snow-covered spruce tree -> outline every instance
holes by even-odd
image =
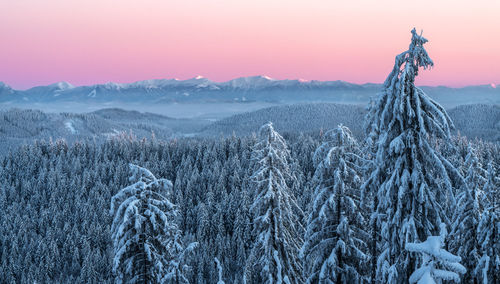
[[[171,182],[166,179],[156,179],[150,171],[144,168],[130,164],[131,177],[129,179],[133,184],[120,190],[112,199],[110,212],[113,216],[113,221],[111,229],[114,252],[113,269],[118,283],[188,283],[183,273],[182,259],[186,250],[184,250],[181,241],[181,233],[174,221],[177,213],[175,207],[167,198],[172,188]],[[187,250],[193,249],[191,244]]]
[[[301,251],[304,267],[304,277],[307,283],[362,283],[366,278],[363,274],[366,270],[365,262],[369,259],[366,253],[366,244],[367,234],[364,230],[365,223],[359,207],[361,179],[359,174],[360,168],[360,153],[357,143],[352,136],[350,130],[346,127],[341,125],[336,128],[325,133],[326,140],[316,151],[314,155],[314,162],[316,166],[315,174],[319,182],[315,190],[313,205],[309,215],[304,244]]]
[[[460,282],[460,278],[459,274],[464,274],[466,271],[465,267],[460,264],[461,257],[452,254],[442,248],[444,245],[444,240],[446,236],[446,225],[442,224],[442,230],[439,236],[429,236],[425,242],[419,243],[406,243],[406,250],[415,253],[422,253],[422,261],[420,267],[412,273],[409,279],[410,284],[416,283],[421,284],[441,284],[443,280],[452,281],[458,283]]]
[[[379,134],[376,128],[371,127],[369,119],[365,119],[364,126],[367,136],[363,149],[365,159],[363,161],[363,178],[364,182],[361,186],[361,194],[360,207],[364,212],[367,217],[367,231],[370,235],[369,241],[367,243],[369,252],[370,262],[367,268],[369,271],[370,284],[376,284],[376,279],[378,248],[380,244],[379,222],[379,218],[377,218],[378,199],[377,192],[380,185],[380,176],[377,171],[380,170],[378,166],[375,162],[377,147],[376,141]],[[373,97],[366,109],[369,110],[374,107],[375,100]]]
[[[480,258],[477,266],[474,271],[476,277],[482,284],[493,283],[498,283],[499,280],[498,271],[500,271],[500,242],[499,238],[500,234],[500,226],[498,198],[500,185],[500,179],[496,173],[492,162],[488,166],[487,181],[483,189],[486,196],[485,207],[478,225],[477,232],[480,254]]]
[[[376,217],[379,225],[374,231],[380,230],[380,249],[377,261],[377,281],[381,283],[403,283],[408,281],[411,271],[416,270],[416,258],[404,250],[405,244],[409,242],[418,242],[438,233],[441,221],[449,224],[442,207],[446,204],[454,204],[451,172],[457,173],[456,169],[440,154],[432,148],[428,141],[430,137],[442,139],[443,143],[449,143],[450,129],[453,125],[445,110],[438,104],[432,100],[413,83],[420,67],[426,69],[434,65],[423,46],[428,41],[413,29],[411,42],[408,50],[396,56],[394,68],[384,83],[382,92],[370,107],[366,118],[368,137],[375,145],[374,165],[365,185],[366,188],[376,191]]]
[[[459,194],[457,200],[457,206],[453,220],[450,246],[450,250],[463,258],[462,262],[468,271],[464,276],[464,282],[469,283],[477,283],[477,278],[474,274],[474,270],[477,266],[480,258],[480,251],[477,233],[482,211],[481,205],[482,197],[482,188],[485,183],[484,172],[476,154],[474,149],[469,145],[465,163],[466,170],[466,185]]]
[[[253,148],[252,157],[257,168],[252,177],[255,187],[255,199],[250,209],[253,214],[254,233],[255,239],[251,252],[246,265],[245,279],[246,283],[303,283],[302,274],[302,266],[298,258],[298,254],[302,244],[303,228],[301,224],[302,213],[286,182],[293,178],[290,174],[288,162],[290,154],[284,139],[273,128],[272,123],[267,123],[260,128],[260,140]]]

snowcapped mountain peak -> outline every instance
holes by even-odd
[[[241,77],[251,81],[276,81],[276,80],[266,75],[257,75],[257,76]],[[240,79],[239,77],[238,79]]]
[[[184,80],[179,81],[179,82],[192,83],[208,82],[212,82],[212,81],[200,75],[199,75],[195,77],[190,79]]]
[[[116,90],[120,89],[124,87],[124,85],[112,82],[108,82],[102,85],[102,86],[107,89]]]
[[[56,88],[60,90],[64,90],[76,88],[73,85],[67,82],[63,81],[52,84],[48,85],[50,87]]]
[[[0,82],[0,94],[11,94],[15,92],[11,87],[3,82]]]
[[[125,83],[126,87],[137,88],[143,88],[152,89],[164,87],[175,84],[178,84],[179,80],[177,79],[151,79],[149,80],[145,80],[134,82],[135,83],[126,84]]]
[[[260,88],[267,87],[274,84],[279,81],[267,76],[257,75],[259,76],[242,77],[231,80],[227,82],[223,83],[230,87],[235,88],[247,89],[254,88]]]
[[[197,88],[205,88],[215,86],[215,83],[212,81],[200,75],[196,76],[196,77],[182,81],[178,81],[178,83],[184,85],[188,85],[188,86],[192,85]]]
[[[5,83],[0,81],[0,88],[5,89],[10,89],[10,86],[6,84]]]

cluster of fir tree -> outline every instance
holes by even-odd
[[[91,281],[104,283],[113,281],[112,266],[113,253],[110,230],[112,218],[109,214],[111,196],[129,184],[128,163],[143,165],[156,175],[170,179],[175,193],[171,201],[179,207],[178,223],[187,244],[195,240],[200,244],[189,261],[191,268],[189,279],[192,283],[211,283],[218,275],[213,259],[217,256],[224,265],[223,278],[227,283],[240,283],[251,251],[253,230],[251,210],[253,186],[251,179],[253,169],[251,159],[252,147],[258,141],[256,137],[216,139],[182,139],[169,142],[137,140],[126,136],[100,145],[90,142],[76,143],[70,146],[62,141],[51,143],[37,143],[25,146],[3,158],[0,164],[0,264],[0,273],[3,283],[49,282],[82,283]],[[320,183],[319,176],[315,174],[314,151],[329,135],[284,135],[294,161],[291,165],[296,179],[290,187],[299,205],[307,217],[312,211],[315,189]],[[465,162],[470,144],[475,151],[479,167],[487,172],[484,193],[493,201],[498,193],[498,165],[500,161],[500,150],[497,144],[469,140],[461,135],[451,138],[453,148],[448,148],[437,142],[432,145],[466,176],[467,169]],[[485,247],[491,250],[491,264],[499,249],[492,245]],[[369,210],[361,210],[365,222],[370,220]],[[492,202],[482,206],[483,210],[495,206]],[[494,222],[483,222],[481,228]],[[457,188],[457,194],[464,191]],[[487,218],[495,218],[492,213]],[[308,220],[303,220],[304,227]]]

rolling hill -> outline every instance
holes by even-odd
[[[350,128],[354,135],[363,137],[363,123],[366,112],[364,107],[356,105],[347,105],[328,103],[319,103],[317,104],[302,104],[270,107],[256,111],[236,115],[222,119],[207,126],[202,130],[201,134],[210,136],[235,134],[240,135],[248,135],[258,130],[260,126],[269,121],[273,122],[276,129],[281,132],[315,132],[332,128],[341,123]],[[456,128],[455,133],[459,132],[470,138],[478,138],[491,141],[500,141],[500,106],[481,104],[458,106],[447,110]]]

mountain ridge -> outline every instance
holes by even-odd
[[[4,83],[0,83],[0,103],[40,103],[63,102],[80,102],[91,103],[116,102],[180,103],[197,102],[209,103],[214,102],[252,102],[259,101],[285,103],[311,102],[366,103],[374,96],[382,90],[383,85],[374,83],[357,84],[339,80],[335,81],[327,81],[292,79],[279,80],[261,75],[256,76],[241,77],[223,82],[216,82],[201,76],[185,80],[171,79],[155,79],[138,81],[130,83],[117,83],[111,82],[86,86],[74,86],[67,82],[60,82],[43,86],[38,86],[25,90],[16,90]],[[500,88],[496,88],[491,84],[454,88],[443,86],[430,87],[425,85],[420,87],[438,102],[448,106],[471,103],[500,104]]]
[[[275,79],[265,75],[255,75],[238,77],[224,81],[213,81],[201,75],[199,75],[192,78],[182,80],[175,78],[158,78],[134,81],[129,83],[122,83],[110,82],[76,86],[66,81],[61,81],[45,85],[37,85],[24,90],[12,88],[12,87],[3,81],[0,81],[0,88],[5,87],[22,92],[35,88],[42,87],[51,87],[62,86],[69,89],[73,88],[90,87],[108,86],[112,85],[119,86],[123,88],[127,88],[141,86],[146,86],[146,83],[149,83],[149,87],[153,86],[158,87],[162,87],[166,85],[189,85],[197,82],[201,82],[224,86],[234,86],[235,82],[247,81],[251,83],[257,81],[264,81],[282,84],[291,83],[297,83],[305,85],[330,85],[341,84],[357,86],[373,86],[382,87],[383,83],[375,83],[371,82],[363,83],[354,83],[342,80],[308,80],[297,78],[299,79]],[[495,89],[497,84],[479,84],[477,85],[470,85],[459,87],[454,87],[443,85],[429,86],[431,85],[420,85],[421,88],[442,88],[459,90],[474,87],[481,87]],[[168,82],[171,84],[164,84]],[[155,84],[161,84],[159,86]]]

